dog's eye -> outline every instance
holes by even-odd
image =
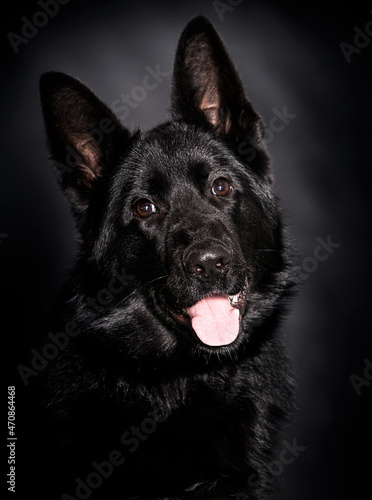
[[[136,204],[135,207],[136,212],[140,217],[145,218],[150,216],[154,213],[157,212],[156,206],[148,200],[144,199],[140,199]]]
[[[213,182],[212,187],[211,189],[213,194],[217,196],[226,196],[230,194],[232,190],[232,186],[230,184],[226,179],[222,178],[218,178]]]

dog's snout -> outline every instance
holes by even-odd
[[[185,268],[187,273],[201,281],[210,282],[215,282],[227,269],[232,259],[232,254],[228,248],[221,244],[217,244],[212,246],[195,248],[186,253],[184,261]]]

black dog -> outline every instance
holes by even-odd
[[[72,77],[51,71],[41,78],[41,98],[50,149],[62,190],[73,207],[81,250],[75,266],[52,311],[53,329],[39,346],[44,362],[32,383],[41,402],[36,419],[42,431],[35,446],[43,452],[37,493],[40,498],[181,499],[264,498],[276,487],[269,469],[281,431],[293,404],[293,385],[284,350],[276,332],[287,299],[293,287],[268,154],[263,143],[264,126],[245,94],[241,81],[217,33],[205,17],[197,17],[188,24],[180,38],[174,65],[171,120],[145,133],[130,133],[91,91]]]

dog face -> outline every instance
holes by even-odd
[[[263,141],[263,123],[244,93],[241,81],[217,33],[205,18],[199,17],[190,22],[181,35],[175,59],[172,94],[172,120],[145,133],[137,132],[132,134],[121,125],[111,111],[77,80],[60,73],[47,73],[41,79],[41,97],[49,142],[62,190],[71,204],[77,221],[81,250],[76,272],[80,276],[79,295],[84,296],[84,282],[99,289],[117,269],[124,269],[133,278],[127,288],[125,297],[118,297],[89,324],[89,329],[97,332],[134,356],[154,351],[168,353],[181,347],[211,354],[238,351],[249,338],[251,327],[264,320],[284,292],[283,275],[285,269],[280,216],[273,190],[269,160]],[[80,315],[85,306],[80,298]],[[138,325],[135,332],[130,323]]]

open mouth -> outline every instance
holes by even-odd
[[[203,298],[194,305],[185,309],[180,313],[171,313],[177,322],[186,326],[190,326],[196,335],[203,344],[210,346],[223,346],[228,345],[234,342],[238,336],[241,328],[241,319],[244,312],[246,303],[247,284],[236,295],[222,294],[208,296]]]

